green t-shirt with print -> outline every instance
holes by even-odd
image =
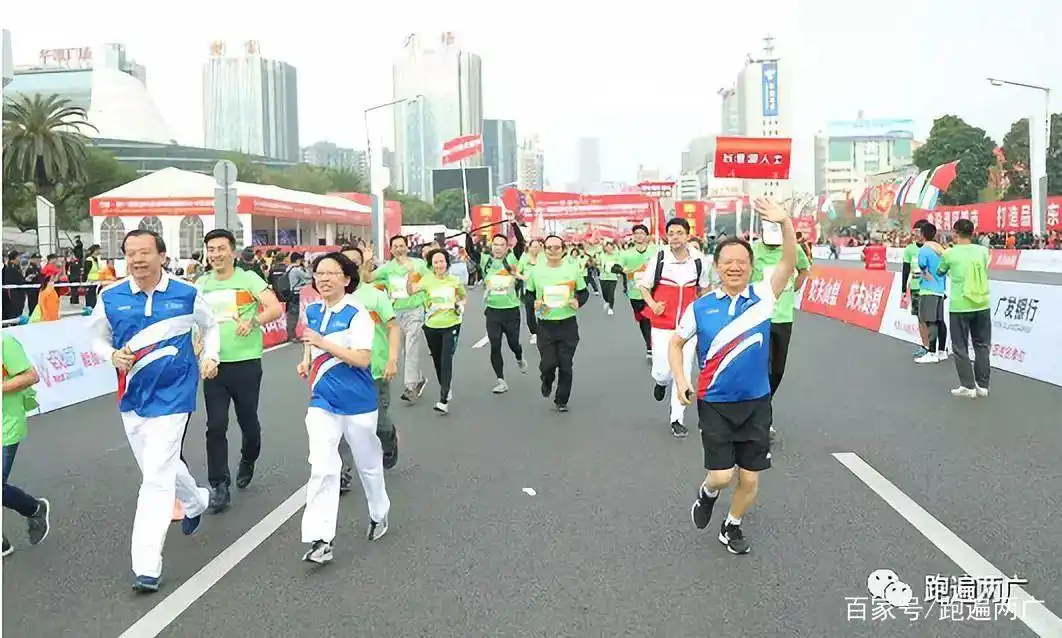
[[[920,288],[920,277],[919,279],[920,268],[918,264],[918,256],[920,247],[916,242],[911,242],[904,248],[903,255],[903,262],[910,265],[910,274],[908,282],[908,290],[917,292]]]
[[[778,297],[772,317],[772,323],[790,323],[794,322],[795,306],[795,285],[798,275],[797,271],[810,269],[810,263],[804,251],[798,247],[796,268],[785,289]],[[768,274],[773,272],[782,255],[782,248],[766,245],[758,241],[752,244],[754,256],[753,273],[750,283],[756,283],[765,279]]]
[[[465,287],[460,278],[456,276],[447,274],[440,278],[436,277],[433,272],[429,272],[421,278],[420,283],[425,293],[426,316],[424,326],[440,329],[453,327],[461,323],[462,319],[457,307],[457,302],[465,297]]]
[[[386,292],[370,284],[360,284],[353,294],[354,298],[368,310],[375,326],[371,358],[371,370],[374,379],[381,379],[391,352],[388,337],[388,323],[395,318],[395,312],[391,300]]]
[[[642,300],[643,296],[637,285],[636,277],[645,270],[650,259],[656,255],[659,250],[650,243],[644,252],[641,252],[635,247],[622,251],[619,255],[620,262],[627,278],[627,295],[629,299],[636,300]]]
[[[560,265],[555,267],[543,262],[534,269],[528,282],[528,289],[534,293],[536,298],[544,302],[539,316],[539,320],[562,320],[576,316],[576,311],[569,303],[574,297],[576,291],[586,290],[585,276],[578,265],[568,260],[563,260]]]
[[[2,441],[4,446],[12,445],[21,442],[27,436],[27,417],[23,399],[26,389],[11,393],[4,393],[2,399],[2,412],[3,418]],[[4,381],[17,376],[33,367],[21,343],[6,331],[2,333],[2,355],[3,377]]]
[[[966,296],[966,282],[972,268],[983,268],[982,276],[987,277],[987,271],[990,261],[990,255],[989,250],[982,246],[973,244],[959,244],[949,248],[943,253],[938,271],[939,274],[948,274],[951,279],[951,293],[949,299],[949,312],[954,313],[962,313],[986,310],[990,307],[990,301],[974,302]]]
[[[205,274],[196,281],[195,285],[199,289],[210,306],[219,325],[221,342],[220,353],[220,362],[238,362],[261,358],[263,349],[263,331],[261,326],[255,327],[245,336],[237,336],[236,331],[238,321],[250,321],[256,316],[258,308],[258,296],[268,288],[268,284],[256,273],[236,267],[229,279],[218,279],[214,271]]]
[[[600,273],[599,278],[603,281],[617,281],[618,275],[612,271],[613,266],[620,264],[620,253],[614,252],[601,252],[596,258]]]
[[[511,253],[507,253],[502,259],[495,259],[492,254],[484,253],[481,257],[480,267],[484,275],[485,292],[486,298],[485,303],[487,308],[500,309],[508,309],[520,307],[520,301],[516,293],[516,279],[515,275],[518,271],[518,261]]]
[[[422,291],[410,296],[408,295],[407,282],[411,277],[414,284],[431,271],[423,259],[411,258],[412,266],[408,268],[394,259],[388,261],[379,267],[374,274],[374,281],[383,284],[391,300],[395,311],[409,310],[424,307],[426,302],[426,294]]]

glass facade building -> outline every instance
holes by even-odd
[[[486,119],[483,125],[483,131],[484,165],[490,167],[493,180],[492,192],[496,193],[498,189],[504,185],[510,185],[517,182],[518,146],[516,124],[514,120],[502,120]]]

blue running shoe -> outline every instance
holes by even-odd
[[[159,591],[160,577],[141,576],[137,576],[133,585],[133,590],[142,593],[153,593]]]
[[[186,516],[182,519],[181,524],[182,533],[187,536],[194,535],[198,530],[200,526],[202,518],[202,514],[195,517],[190,517]]]

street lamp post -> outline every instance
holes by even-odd
[[[1050,101],[1050,88],[1043,86],[994,78],[986,78],[992,85],[998,87],[1007,85],[1040,91],[1044,94],[1044,124],[1043,152],[1034,157],[1032,152],[1035,147],[1033,118],[1029,118],[1030,136],[1030,183],[1034,213],[1032,232],[1038,234],[1043,231],[1046,222],[1048,183],[1046,164],[1047,153],[1050,149],[1051,120]]]
[[[366,158],[368,166],[368,182],[371,204],[371,233],[376,250],[376,257],[377,263],[382,263],[385,255],[384,248],[384,190],[388,184],[377,184],[375,189],[373,180],[374,166],[372,152],[371,136],[368,123],[368,114],[374,111],[409,102],[421,100],[424,96],[418,95],[411,98],[403,98],[364,109],[363,116],[366,139]],[[423,129],[420,134],[423,138]]]

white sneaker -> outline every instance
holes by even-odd
[[[975,389],[977,397],[989,397],[989,388],[982,388],[978,386]]]
[[[508,391],[509,387],[504,379],[498,379],[498,383],[493,387],[492,392],[498,394],[504,393]]]
[[[952,396],[962,398],[977,398],[979,393],[974,389],[968,388],[961,386],[951,390]]]
[[[941,360],[936,352],[927,352],[926,354],[914,359],[914,363],[918,364],[922,364],[939,363]]]
[[[610,306],[607,311],[607,315],[612,316],[614,315],[614,311]]]
[[[448,403],[437,402],[434,406],[434,410],[442,414],[448,414]]]
[[[942,362],[948,360],[949,356],[948,352],[945,350],[943,351],[938,351],[937,356],[938,356],[938,360]]]
[[[537,334],[531,334],[529,342],[533,345],[537,344]]]
[[[387,517],[384,517],[383,522],[370,521],[366,534],[367,540],[372,541],[380,540],[387,532],[389,527]]]

